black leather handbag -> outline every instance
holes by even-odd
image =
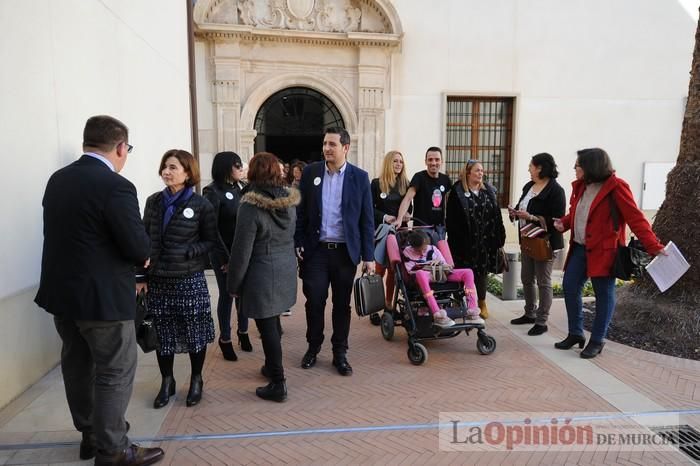
[[[619,245],[616,254],[615,260],[613,266],[613,277],[626,281],[640,278],[644,275],[645,268],[651,261],[653,257],[646,253],[640,241],[632,238],[627,246]]]
[[[155,350],[159,347],[159,343],[153,321],[153,316],[148,311],[146,294],[142,292],[136,296],[136,304],[135,327],[137,343],[145,354]]]
[[[355,280],[353,288],[354,293],[355,311],[361,317],[370,315],[379,312],[385,308],[384,286],[382,276],[375,274],[370,275],[364,274]]]
[[[651,262],[652,257],[648,254],[640,241],[632,237],[627,246],[623,245],[618,245],[611,275],[618,279],[627,281],[640,278],[644,275],[645,267]],[[620,226],[619,215],[619,211],[611,193],[610,193],[609,200],[614,229],[617,231]]]

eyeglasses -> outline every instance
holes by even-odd
[[[127,153],[131,153],[134,147],[128,143],[124,142],[124,143],[127,147]]]

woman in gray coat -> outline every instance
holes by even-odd
[[[254,319],[261,335],[266,361],[260,372],[270,380],[268,386],[256,388],[256,395],[266,400],[283,401],[288,397],[282,362],[282,355],[279,316],[296,303],[296,263],[293,238],[296,220],[296,206],[300,200],[300,194],[295,188],[285,188],[277,157],[269,153],[258,153],[251,159],[248,172],[249,188],[241,199],[232,249],[238,253],[231,255],[228,273],[228,290],[232,295],[240,297],[241,312],[246,316]]]

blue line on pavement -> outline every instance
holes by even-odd
[[[385,431],[429,430],[440,428],[453,428],[455,424],[423,423],[421,424],[405,424],[378,426],[323,428],[254,432],[166,436],[134,438],[130,440],[144,443],[159,442],[226,440],[307,435],[320,434],[335,434],[358,433]],[[572,422],[644,417],[664,415],[695,415],[700,414],[700,409],[687,410],[653,411],[646,412],[618,413],[608,415],[558,417],[557,420],[568,419]],[[0,444],[0,451],[15,450],[26,450],[71,447],[79,445],[78,441],[31,443],[19,444]],[[488,423],[492,420],[457,422],[458,427],[478,426]],[[523,419],[516,419],[512,420],[498,420],[503,424],[509,424],[522,423]],[[545,419],[533,419],[533,422],[541,421],[548,422],[551,418]]]

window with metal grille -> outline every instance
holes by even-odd
[[[507,206],[510,196],[510,188],[512,145],[514,98],[493,97],[447,96],[445,163],[447,173],[453,181],[457,180],[462,169],[469,159],[478,160],[484,168],[485,179],[497,188],[499,204],[503,207]]]

